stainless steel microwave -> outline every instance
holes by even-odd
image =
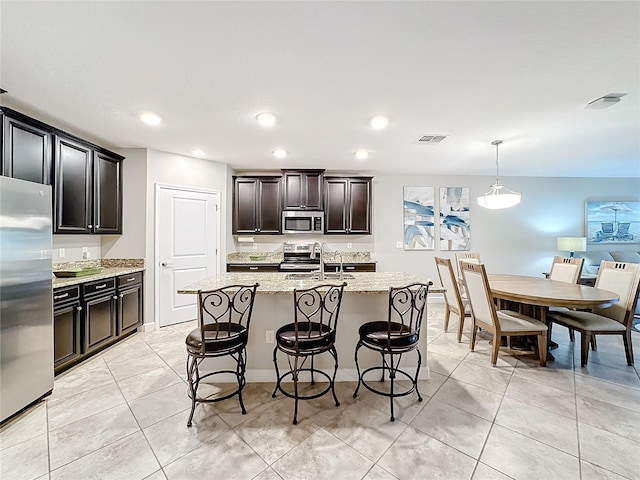
[[[282,234],[296,234],[307,233],[324,234],[324,211],[283,211],[282,216]]]

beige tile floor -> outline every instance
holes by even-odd
[[[640,479],[640,379],[637,368],[626,366],[621,341],[602,337],[586,368],[579,368],[579,352],[560,326],[554,331],[556,361],[542,369],[531,354],[512,355],[502,350],[497,367],[490,367],[488,337],[483,335],[475,353],[468,350],[468,327],[463,344],[457,344],[454,324],[447,333],[442,332],[443,304],[431,303],[428,315],[428,362],[432,377],[420,384],[425,401],[418,403],[414,395],[396,401],[396,422],[389,422],[388,400],[365,390],[353,400],[354,383],[338,383],[338,395],[343,405],[335,408],[329,396],[302,403],[298,426],[291,425],[292,399],[271,397],[273,384],[248,384],[244,393],[248,414],[241,416],[236,399],[197,408],[193,428],[185,427],[190,405],[186,394],[184,336],[195,324],[191,323],[138,334],[56,378],[54,393],[0,429],[0,477],[4,480],[39,479],[230,479],[283,480],[306,479],[533,479]],[[636,348],[640,348],[640,335],[634,334]]]

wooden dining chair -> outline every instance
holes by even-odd
[[[451,311],[458,316],[459,325],[458,330],[457,339],[460,344],[464,325],[465,317],[471,317],[471,311],[468,300],[462,298],[459,286],[454,274],[451,259],[435,257],[435,261],[441,285],[446,289],[444,294],[446,306],[445,310],[444,329],[447,333]]]
[[[457,273],[461,283],[462,283],[462,275],[461,262],[467,262],[475,264],[480,264],[481,262],[480,254],[476,252],[456,252],[455,254]]]
[[[550,272],[548,278],[555,281],[560,281],[568,283],[577,284],[580,278],[584,262],[584,258],[576,257],[568,257],[554,256]],[[569,330],[569,337],[571,342],[575,342],[575,336],[573,330]],[[549,311],[564,311],[566,308],[551,307]]]
[[[500,343],[501,336],[536,335],[538,340],[538,351],[541,366],[546,366],[547,348],[547,326],[538,320],[514,311],[506,310],[497,310],[494,303],[484,265],[465,262],[460,263],[465,285],[471,306],[473,322],[470,345],[472,352],[475,346],[477,330],[480,326],[493,334],[493,348],[491,360],[491,365],[496,366]]]
[[[619,301],[611,305],[594,308],[591,312],[569,310],[549,313],[547,317],[550,330],[553,324],[558,324],[581,333],[581,366],[585,366],[588,361],[590,339],[597,335],[618,335],[622,336],[628,366],[634,365],[631,332],[632,323],[640,289],[640,264],[609,261],[602,261],[596,281],[595,287],[616,293],[619,297]]]

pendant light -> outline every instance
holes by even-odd
[[[496,182],[491,187],[489,191],[483,195],[477,198],[478,205],[490,209],[500,209],[509,208],[520,203],[521,198],[521,194],[516,192],[511,191],[499,182],[499,173],[498,150],[499,145],[502,144],[502,140],[496,140],[490,143],[496,147]]]

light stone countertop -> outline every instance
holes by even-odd
[[[178,290],[178,293],[189,294],[197,294],[199,290],[209,290],[237,284],[248,285],[259,283],[257,294],[291,294],[294,288],[302,289],[325,283],[336,284],[341,283],[339,279],[329,279],[322,281],[309,279],[301,280],[285,280],[286,273],[267,273],[257,272],[255,273],[224,273],[216,275],[190,285]],[[390,286],[399,287],[426,280],[410,274],[401,272],[355,272],[349,274],[355,278],[343,280],[347,283],[344,292],[351,293],[374,294],[387,293]],[[434,285],[429,288],[429,293],[441,293],[445,291],[442,287]]]
[[[54,272],[67,269],[81,267],[101,267],[102,271],[97,274],[75,277],[69,277],[53,278],[53,288],[65,287],[128,274],[140,272],[145,270],[143,258],[128,258],[126,259],[107,259],[85,260],[73,262],[66,262],[53,265]]]
[[[227,255],[227,264],[240,265],[248,264],[259,265],[265,265],[278,264],[282,262],[283,258],[282,252],[234,252]],[[369,251],[341,251],[344,263],[354,264],[355,263],[377,263],[377,261],[371,259]],[[332,251],[323,253],[323,260],[325,264],[339,264],[340,258]],[[251,260],[250,257],[254,255],[263,255],[267,257],[263,260]]]

